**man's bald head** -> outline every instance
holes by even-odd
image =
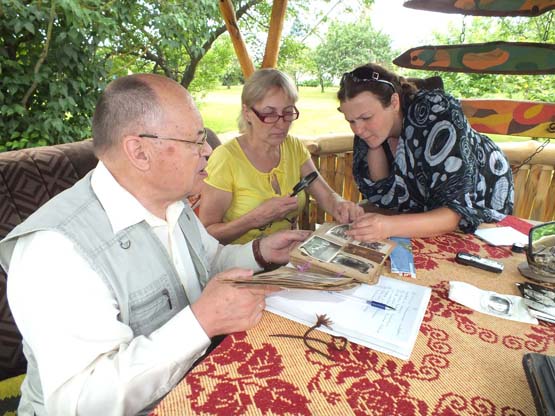
[[[125,135],[134,135],[154,131],[163,119],[163,104],[165,92],[183,88],[176,82],[163,76],[152,74],[135,74],[120,78],[110,83],[101,96],[96,106],[92,124],[93,140],[95,153],[99,158],[115,147]]]

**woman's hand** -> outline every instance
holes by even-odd
[[[280,220],[286,217],[287,214],[298,209],[298,202],[296,197],[284,196],[286,197],[275,197],[265,201],[249,213],[252,217],[253,221],[253,227],[260,228],[274,221]]]
[[[456,230],[460,221],[461,216],[451,209],[446,207],[442,207],[430,211],[419,213],[407,213],[395,215],[386,215],[375,213],[367,213],[362,216],[353,222],[350,230],[345,233],[357,240],[371,242],[385,239],[393,236],[400,237],[429,237],[446,233]]]
[[[336,221],[343,224],[352,222],[363,215],[364,211],[362,207],[350,201],[345,200],[339,197],[338,197],[333,206],[332,215]]]
[[[368,242],[373,242],[389,238],[393,235],[392,226],[392,217],[374,213],[366,213],[354,221],[351,225],[350,230],[346,231],[346,234],[356,240]]]

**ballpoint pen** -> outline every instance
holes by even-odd
[[[395,311],[396,309],[393,307],[380,302],[369,300],[367,300],[366,303],[374,307],[385,310],[391,310]]]
[[[358,302],[364,303],[376,308],[378,308],[384,310],[391,310],[395,311],[397,309],[389,305],[379,302],[371,300],[367,300],[357,296],[351,295],[346,295],[341,293],[335,292],[327,292],[329,293],[343,298],[352,300]]]

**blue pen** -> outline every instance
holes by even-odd
[[[380,302],[368,300],[366,303],[373,307],[374,307],[385,310],[391,310],[395,311],[396,309],[393,307]]]
[[[380,302],[375,301],[371,300],[366,300],[360,297],[352,295],[347,295],[337,292],[333,291],[329,291],[327,292],[335,296],[340,297],[358,302],[361,302],[370,305],[370,306],[384,310],[391,310],[395,311],[397,309],[393,307]]]

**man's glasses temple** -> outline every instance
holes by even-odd
[[[179,139],[167,137],[161,137],[157,135],[143,133],[138,135],[138,137],[145,138],[164,140],[167,140],[179,142],[192,144],[196,144],[199,148],[203,147],[207,141],[208,136],[207,134],[207,130],[203,129],[202,137],[200,141],[187,140],[183,139]]]

